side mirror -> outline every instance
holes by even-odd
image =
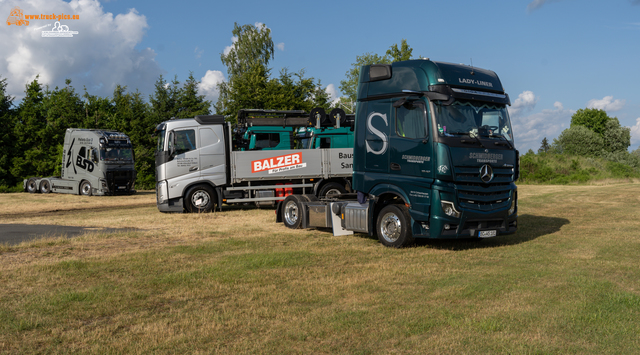
[[[169,160],[172,160],[175,155],[176,151],[176,136],[173,131],[170,131],[169,134],[168,139],[169,137],[168,142]]]

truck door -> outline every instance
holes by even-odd
[[[427,115],[426,106],[422,101],[415,101],[413,102],[407,102],[394,110],[394,134],[390,134],[390,146],[391,150],[390,159],[390,173],[416,177],[428,177],[431,173],[431,147],[429,140]]]
[[[432,147],[429,138],[428,110],[423,101],[408,101],[394,109],[394,116],[392,133],[390,139],[389,174],[398,176],[396,180],[409,197],[414,210],[428,214],[430,203],[430,192],[433,174]]]
[[[213,126],[201,127],[199,129],[200,174],[202,178],[211,181],[216,185],[227,184],[226,173],[226,168],[225,145],[223,129],[224,125],[211,125]]]
[[[199,152],[197,151],[196,130],[193,128],[176,130],[169,132],[168,139],[168,149],[171,154],[170,160],[166,164],[166,170],[165,172],[167,180],[178,177],[185,179],[197,178],[200,174]]]
[[[364,141],[365,149],[365,160],[364,164],[366,172],[376,172],[385,173],[389,172],[389,148],[390,144],[389,140],[391,112],[391,103],[386,101],[380,102],[377,101],[368,103],[367,114],[365,124],[366,124],[365,143]]]

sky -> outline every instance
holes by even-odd
[[[111,96],[116,84],[126,85],[130,91],[140,90],[148,99],[159,76],[184,82],[191,72],[200,83],[199,92],[215,103],[218,96],[216,84],[227,79],[227,72],[219,57],[233,43],[232,30],[235,24],[265,25],[270,29],[275,47],[275,57],[269,64],[275,77],[284,67],[292,72],[304,71],[306,77],[314,77],[335,98],[341,96],[339,85],[358,56],[367,53],[383,55],[389,47],[406,39],[415,58],[424,57],[436,61],[468,64],[497,72],[511,100],[510,113],[517,148],[522,152],[537,150],[545,137],[551,142],[570,125],[571,116],[579,109],[592,108],[602,109],[632,131],[631,151],[640,146],[640,0],[511,0],[489,1],[466,0],[376,1],[224,1],[46,0],[0,0],[0,16],[7,16],[7,22],[0,24],[0,79],[7,79],[7,90],[17,104],[24,95],[25,85],[39,75],[40,82],[52,88],[64,86],[65,79],[71,79],[73,87],[81,94],[85,88],[92,95]],[[56,20],[31,18],[28,25],[17,26],[11,12],[17,5],[25,15],[70,15],[57,25]],[[72,32],[72,37],[53,37],[59,28]]]

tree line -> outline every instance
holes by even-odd
[[[218,84],[219,98],[213,105],[198,93],[198,82],[191,73],[184,83],[179,82],[177,76],[169,82],[161,74],[155,83],[155,91],[147,98],[136,89],[132,91],[125,86],[117,85],[110,97],[91,95],[85,87],[80,93],[72,85],[71,80],[67,79],[64,87],[49,88],[41,83],[38,77],[25,85],[24,98],[15,106],[15,98],[6,93],[7,79],[0,77],[0,192],[21,190],[23,179],[33,176],[60,176],[64,135],[67,128],[103,129],[120,131],[128,135],[134,147],[137,189],[153,189],[155,185],[155,128],[159,123],[174,118],[187,118],[214,113],[225,116],[226,121],[237,122],[237,112],[241,109],[303,110],[309,112],[316,107],[321,107],[328,111],[335,106],[353,110],[352,104],[344,107],[345,103],[355,104],[355,93],[360,66],[410,59],[412,50],[404,39],[399,47],[395,43],[384,56],[368,53],[356,58],[340,87],[346,96],[332,104],[329,95],[318,80],[305,76],[304,69],[294,73],[283,67],[276,78],[272,76],[273,69],[268,65],[274,55],[274,46],[270,30],[266,26],[242,25],[235,23],[231,34],[237,39],[226,53],[221,53],[221,60],[227,69],[227,81]]]
[[[640,148],[631,152],[627,151],[631,142],[630,128],[621,126],[617,117],[610,117],[604,110],[587,108],[578,110],[572,117],[570,127],[563,131],[550,143],[546,136],[542,141],[537,153],[530,149],[521,158],[521,176],[523,182],[546,183],[566,183],[605,179],[640,178]]]
[[[15,106],[15,98],[7,93],[7,79],[0,77],[0,191],[19,191],[23,179],[33,176],[60,176],[64,135],[67,128],[78,128],[116,130],[128,134],[134,147],[138,189],[151,189],[155,187],[155,154],[156,138],[153,131],[158,124],[172,118],[187,118],[211,113],[211,103],[198,93],[198,82],[191,73],[185,83],[180,83],[176,77],[168,82],[162,75],[155,81],[155,91],[147,98],[137,90],[131,91],[125,86],[116,85],[112,95],[106,98],[90,94],[85,87],[80,93],[72,85],[71,80],[67,79],[64,87],[49,88],[41,83],[38,77],[25,85],[25,97]],[[238,109],[245,108],[287,110],[309,110],[318,106],[329,109],[330,100],[318,79],[304,77],[304,71],[292,73],[283,68],[277,78],[271,78],[271,69],[268,65],[273,56],[273,44],[269,28],[235,24],[233,35],[238,38],[231,52],[221,56],[222,62],[228,69],[228,81],[219,84],[220,98],[214,106],[215,113],[224,115],[229,122],[236,122]]]

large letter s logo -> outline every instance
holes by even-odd
[[[367,127],[370,132],[378,137],[382,140],[383,144],[382,148],[377,151],[371,148],[368,141],[365,141],[366,148],[366,152],[370,152],[377,155],[380,155],[386,152],[388,143],[386,134],[377,129],[372,126],[372,120],[374,116],[380,116],[384,121],[386,126],[388,126],[387,115],[375,112],[371,112],[367,118]]]

